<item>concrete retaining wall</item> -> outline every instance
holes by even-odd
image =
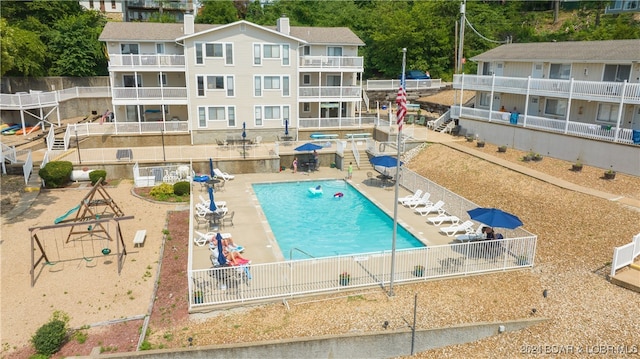
[[[160,350],[112,354],[100,354],[100,358],[216,358],[224,359],[231,358],[385,358],[400,356],[407,356],[411,354],[411,342],[412,334],[410,329],[363,334],[352,334],[265,342],[241,346],[237,345],[220,345],[181,349],[172,351]],[[505,322],[479,323],[443,328],[416,331],[415,336],[414,349],[415,353],[446,346],[471,342],[495,335],[499,335],[499,327],[504,325],[504,332],[516,331],[546,321],[544,318],[537,318]],[[197,346],[197,337],[193,343]]]

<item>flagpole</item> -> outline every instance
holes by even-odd
[[[398,129],[397,136],[397,156],[394,198],[394,215],[392,241],[391,264],[389,296],[394,296],[393,286],[394,282],[395,266],[396,243],[398,220],[398,202],[399,190],[400,168],[401,163],[400,159],[401,153],[402,123],[406,110],[401,110],[400,108],[401,104],[398,104],[398,108],[396,112],[397,116]],[[402,63],[401,88],[403,89],[398,92],[405,92],[404,107],[406,108],[406,92],[405,76],[406,56],[407,48],[402,49],[403,54]]]

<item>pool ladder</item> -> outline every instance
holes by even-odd
[[[290,251],[290,259],[288,260],[292,260],[292,255],[294,250],[299,252],[305,255],[306,255],[311,258],[315,258],[315,257],[311,255],[300,249],[293,247]]]

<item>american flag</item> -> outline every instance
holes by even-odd
[[[401,85],[400,87],[397,96],[396,101],[397,107],[398,105],[397,112],[397,119],[398,131],[401,131],[403,126],[404,118],[406,114],[407,110],[406,103],[406,93],[403,87]]]

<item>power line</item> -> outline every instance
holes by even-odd
[[[485,40],[489,42],[501,44],[511,43],[510,38],[509,36],[505,41],[500,41],[492,40],[484,36],[477,31],[469,21],[468,18],[464,17],[465,21],[474,32],[475,33],[480,37]]]

